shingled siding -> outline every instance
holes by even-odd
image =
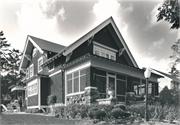
[[[64,76],[62,77],[62,72],[61,72],[59,73],[58,73],[49,78],[49,84],[50,88],[49,89],[49,93],[52,95],[56,95],[57,97],[57,103],[64,103],[65,101],[64,95],[66,94],[64,94],[65,92],[64,93],[65,88],[63,80],[64,82]],[[64,71],[63,73],[64,75]]]
[[[38,94],[33,96],[28,97],[28,106],[37,106],[38,104]]]
[[[49,78],[41,78],[41,105],[47,105],[47,98],[50,93],[49,92]]]
[[[88,53],[92,54],[93,53],[93,49],[92,46],[93,48],[92,44],[87,45],[89,44],[86,42],[84,42],[84,43],[74,50],[73,51],[73,52],[70,58],[69,62],[74,60]]]

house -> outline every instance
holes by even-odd
[[[153,72],[162,76],[164,77],[158,79],[159,85],[159,92],[166,86],[169,88],[167,89],[171,89],[180,90],[180,79],[179,79],[176,77],[166,73],[153,69],[151,69],[152,71]]]
[[[138,95],[145,93],[145,85],[146,81],[144,77],[144,69],[140,69],[137,64],[123,38],[114,21],[112,17],[110,17],[92,30],[70,45],[66,47],[61,45],[59,45],[31,36],[27,36],[26,44],[24,50],[23,55],[20,66],[20,70],[23,70],[27,72],[26,78],[23,83],[26,83],[26,89],[25,93],[26,96],[27,108],[38,108],[40,109],[48,107],[46,100],[49,95],[56,95],[57,99],[56,105],[66,105],[72,103],[79,103],[86,102],[91,103],[93,92],[98,91],[98,98],[103,99],[108,98],[107,93],[107,88],[110,84],[114,86],[115,92],[115,96],[119,102],[125,102],[125,96],[126,92],[134,92]],[[148,93],[154,96],[158,96],[158,84],[157,79],[163,76],[153,73],[152,72],[149,82],[149,89]],[[87,92],[91,94],[83,94]]]

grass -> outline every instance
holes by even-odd
[[[81,125],[79,124],[83,125],[84,124],[88,125],[88,124],[90,125],[89,121],[75,120],[63,119],[57,118],[50,116],[39,115],[31,114],[5,114],[0,116],[0,124],[3,125],[13,124],[18,125],[33,125],[31,124],[38,125],[42,125],[46,124],[55,125],[74,124]]]

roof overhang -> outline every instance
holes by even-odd
[[[112,17],[109,18],[99,25],[86,34],[76,41],[67,47],[63,50],[58,53],[58,54],[51,58],[43,64],[46,65],[50,62],[55,59],[59,56],[63,55],[66,56],[83,43],[93,36],[105,27],[109,25],[110,23],[112,27],[113,28],[109,27],[108,28],[110,31],[112,36],[117,38],[115,39],[117,40],[115,40],[119,48],[121,48],[123,44],[123,48],[125,48],[125,49],[127,53],[127,54],[132,62],[134,66],[134,67],[138,67],[138,66],[128,47],[119,30],[118,29],[118,28],[115,23]],[[120,45],[119,40],[121,41],[122,45]],[[115,32],[118,35],[114,35]]]
[[[20,70],[25,68],[25,70],[29,60],[26,58],[25,57],[26,53],[27,55],[31,55],[33,50],[33,47],[36,47],[41,54],[45,53],[44,52],[33,40],[33,38],[32,40],[30,36],[27,36],[27,37],[24,49],[22,58],[21,59],[20,65],[19,68],[19,72]]]
[[[11,88],[11,92],[16,91],[20,91],[18,90],[24,91],[25,90],[24,86],[17,85]]]

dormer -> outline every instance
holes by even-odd
[[[116,61],[116,52],[117,54],[118,50],[112,48],[99,43],[94,41],[93,44],[93,54],[96,55],[100,56],[101,57]]]

